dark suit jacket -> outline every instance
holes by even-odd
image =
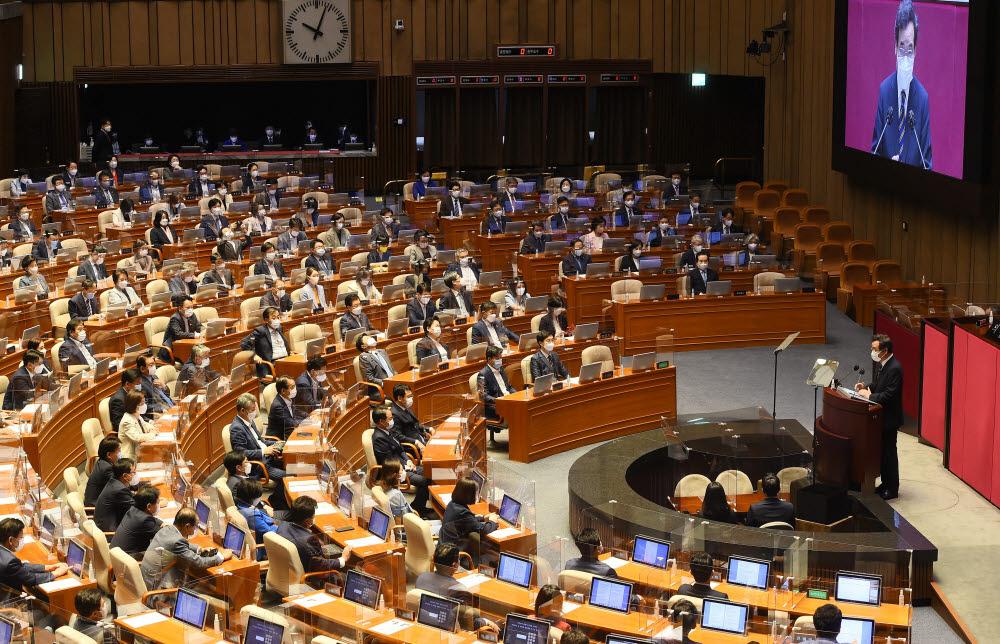
[[[264,179],[259,176],[255,179],[247,172],[243,172],[241,176],[244,194],[249,194],[261,191],[256,189],[255,188],[255,182],[259,182],[264,186]],[[225,144],[229,144],[229,140],[222,143]]]
[[[84,498],[84,505],[88,507],[94,507],[101,493],[108,482],[112,480],[113,476],[112,470],[113,464],[109,461],[103,458],[98,458],[86,484]]]
[[[870,386],[871,392],[870,401],[882,405],[882,425],[884,430],[895,430],[903,424],[902,394],[903,388],[903,371],[898,361],[893,354],[879,370]]]
[[[278,308],[281,313],[291,311],[292,305],[291,299],[287,292],[281,298],[280,302],[277,302],[273,292],[270,291],[261,296],[260,305],[262,309],[270,306]]]
[[[56,240],[57,245],[55,251],[51,247],[51,239],[41,236],[33,243],[31,251],[31,256],[42,262],[50,262],[55,258],[57,251],[62,249],[61,241]]]
[[[505,189],[498,193],[497,198],[498,201],[503,207],[504,212],[513,212],[516,207],[516,192],[513,198],[508,191]]]
[[[381,363],[375,356],[373,352],[366,351],[361,353],[359,358],[360,368],[363,380],[381,387],[383,384],[382,380],[396,374],[386,372]],[[388,366],[392,369],[392,364],[387,353],[382,349],[376,349]],[[375,400],[378,396],[378,391],[373,387],[369,387],[369,397]],[[385,392],[387,397],[391,397],[391,392]]]
[[[236,416],[233,420],[230,426],[230,438],[231,444],[234,450],[241,450],[245,452],[249,460],[263,462],[264,458],[262,450],[259,446],[257,440],[258,436],[267,445],[271,445],[275,443],[275,439],[260,435],[259,430],[254,422],[251,427],[247,425],[242,417]]]
[[[488,330],[488,324],[485,319],[481,319],[473,325],[471,336],[472,344],[485,343],[490,343],[490,338]],[[504,326],[499,317],[498,317],[493,326],[495,332],[502,345],[506,345],[507,341],[518,342],[519,337]]]
[[[425,334],[425,337],[420,339],[416,345],[416,354],[418,362],[431,355],[440,355],[437,349],[429,338]],[[450,358],[450,350],[446,343],[441,343],[447,351]]]
[[[430,432],[428,428],[420,424],[415,414],[410,410],[394,401],[390,406],[393,416],[393,426],[391,432],[399,442],[412,442],[417,441],[425,443]]]
[[[681,266],[695,266],[697,262],[697,257],[694,251],[689,248],[682,253]],[[699,253],[708,253],[707,249],[703,248]]]
[[[45,572],[44,565],[21,561],[16,555],[5,548],[0,548],[0,585],[7,588],[20,592],[24,590],[24,586],[35,586],[54,580],[53,574],[49,572]],[[12,598],[12,593],[5,591],[0,595],[4,600]]]
[[[147,201],[152,199],[153,190],[154,186],[148,181],[140,186],[140,200]],[[162,183],[155,186],[159,191],[159,196],[162,201],[164,198],[164,185]]]
[[[370,251],[366,259],[366,265],[388,262],[392,255],[391,250],[387,250],[385,253],[381,253],[377,248]]]
[[[125,413],[124,404],[127,393],[123,387],[119,387],[110,398],[109,405],[110,416],[112,425],[115,432],[119,430],[120,423]]]
[[[205,231],[205,236],[206,240],[213,241],[220,237],[222,229],[229,225],[228,217],[224,214],[219,218],[218,225],[211,213],[207,213],[202,218],[199,228]]]
[[[348,312],[343,315],[340,321],[340,328],[342,337],[352,330],[362,328],[369,330],[374,329],[366,314],[362,312],[359,317],[355,317],[353,314]]]
[[[530,368],[533,381],[542,376],[548,374],[554,374],[557,380],[562,380],[570,377],[569,371],[561,361],[559,357],[554,351],[547,356],[540,350],[530,358]]]
[[[660,230],[658,225],[651,231],[646,243],[650,247],[661,247],[663,242],[664,235],[670,235],[674,234],[674,230],[669,227],[665,233]]]
[[[316,382],[309,376],[308,372],[304,372],[295,379],[296,389],[295,405],[306,414],[321,406],[325,395],[325,391],[320,383]]]
[[[730,227],[729,233],[724,233],[725,234],[742,234],[742,228],[734,223]],[[711,232],[723,233],[723,224],[721,221],[719,221],[711,227]]]
[[[112,138],[110,134],[101,129],[94,136],[94,144],[92,150],[92,160],[94,164],[106,164],[110,159],[113,153],[113,145]]]
[[[237,261],[241,260],[243,251],[252,245],[252,239],[248,236],[241,240],[237,239],[229,240],[220,240],[216,247],[216,252],[222,256],[226,261]]]
[[[774,521],[783,521],[795,528],[795,516],[794,507],[791,503],[775,497],[768,497],[761,501],[750,505],[744,522],[747,527],[758,527]]]
[[[433,298],[430,299],[425,308],[420,302],[418,297],[413,297],[408,301],[406,310],[408,318],[408,325],[412,327],[417,326],[421,326],[426,318],[431,318],[437,313],[437,308]]]
[[[572,251],[562,259],[562,264],[563,274],[567,276],[574,276],[578,274],[586,275],[586,268],[591,262],[591,258],[589,254],[585,253],[578,258]]]
[[[928,93],[922,84],[914,77],[910,83],[904,117],[904,130],[901,153],[899,159],[903,163],[920,166],[920,150],[917,144],[918,140],[923,152],[926,169],[932,169],[932,151],[929,120],[929,104]],[[874,154],[888,158],[899,154],[900,102],[900,91],[894,71],[881,83],[872,140],[871,149]],[[885,128],[885,133],[876,150],[876,144],[886,122],[886,116],[890,107],[893,111],[893,119]],[[915,118],[915,131],[909,125],[905,118],[912,110]]]
[[[263,204],[266,207],[271,208],[271,203],[270,196],[266,189],[255,195],[253,206],[256,207]],[[281,189],[277,189],[274,199],[277,204],[283,196],[284,191]]]
[[[262,259],[254,265],[254,274],[267,276],[267,280],[270,280],[267,263],[265,259]],[[287,277],[285,271],[279,259],[276,258],[273,264],[274,271],[278,278],[283,280]]]
[[[382,464],[388,459],[395,458],[399,460],[401,465],[406,465],[411,459],[409,454],[403,447],[399,440],[395,437],[379,428],[375,428],[372,437],[373,450],[377,464]]]
[[[86,358],[74,341],[66,340],[61,346],[58,353],[60,362],[66,366],[84,365],[88,364]],[[83,345],[93,358],[93,346],[88,339]]]
[[[271,405],[268,416],[268,425],[267,432],[269,436],[278,438],[280,440],[286,440],[295,427],[306,418],[306,414],[302,414],[300,410],[293,405],[293,410],[290,411],[283,397],[279,395],[275,397]]]
[[[34,398],[36,387],[34,376],[28,372],[27,368],[22,364],[13,374],[10,378],[9,384],[3,399],[3,410],[20,410],[26,405],[31,403]]]
[[[546,314],[540,321],[539,326],[539,331],[547,331],[554,334],[556,334],[555,325],[550,314]],[[564,313],[558,315],[558,321],[561,328],[564,332],[568,329],[568,321]]]
[[[710,584],[686,583],[679,587],[677,594],[702,598],[711,598],[728,599],[728,594],[711,589]]]
[[[216,284],[220,285],[220,290],[224,291],[235,287],[232,271],[228,269],[223,269],[221,275],[215,267],[205,273],[202,284]],[[226,288],[222,288],[224,284]]]
[[[333,257],[329,254],[325,254],[321,257],[318,257],[313,253],[306,258],[305,265],[307,268],[312,267],[318,270],[322,273],[332,274],[336,272],[336,269]]]
[[[546,243],[552,241],[552,236],[544,233],[541,237],[537,237],[533,234],[529,234],[522,242],[519,250],[520,254],[532,254],[544,252]]]
[[[34,221],[23,222],[19,219],[15,219],[9,223],[9,229],[13,231],[16,238],[20,239],[21,238],[34,237],[37,235],[37,231],[33,222]]]
[[[503,397],[499,385],[493,371],[490,366],[486,366],[478,373],[477,383],[479,395],[485,406],[485,414],[488,419],[495,420],[500,419],[495,409],[494,402],[497,397]],[[499,372],[502,378],[507,391],[511,392],[515,390],[509,381],[508,377],[504,369],[500,369]]]
[[[162,524],[161,520],[135,507],[131,507],[119,524],[109,544],[110,548],[121,547],[126,553],[133,554],[142,553],[148,549],[154,536]]]
[[[692,269],[688,274],[690,279],[690,286],[692,294],[704,294],[706,291],[706,283],[703,279],[700,271],[696,269]],[[707,282],[718,281],[718,275],[716,271],[710,268],[706,270],[706,272],[708,278]]]
[[[461,277],[461,268],[460,263],[456,262],[447,266],[445,273],[454,272],[458,273]],[[470,261],[469,268],[471,268],[478,281],[480,274],[480,269],[478,265],[475,261]]]
[[[637,260],[633,255],[629,254],[623,256],[618,269],[623,272],[625,271],[638,272],[639,268]]]
[[[151,245],[159,249],[164,245],[166,245],[179,242],[181,238],[173,227],[167,224],[166,228],[169,228],[175,242],[171,242],[164,231],[160,228],[156,227],[152,227],[150,231],[150,237]]]
[[[454,216],[454,208],[453,199],[450,194],[439,202],[439,217],[449,217]],[[470,203],[468,199],[464,197],[459,197],[458,200],[459,204],[458,215],[461,215],[463,206]]]
[[[446,293],[442,295],[439,301],[439,309],[453,309],[458,310],[459,306],[457,298],[454,291],[450,289]],[[461,293],[467,312],[471,315],[475,313],[475,308],[473,304],[473,299],[471,293],[467,290],[463,290]]]
[[[614,578],[618,577],[617,572],[609,565],[595,558],[582,557],[571,559],[566,563],[565,569]]]
[[[175,311],[169,320],[167,328],[164,333],[163,340],[163,344],[168,347],[172,347],[173,342],[178,339],[193,339],[196,333],[200,331],[202,326],[196,315],[192,315],[189,319],[179,311]]]
[[[172,402],[167,391],[158,388],[153,385],[153,380],[149,376],[143,375],[141,379],[143,392],[145,397],[145,401],[150,412],[162,413],[172,406]]]
[[[100,279],[104,279],[108,277],[107,268],[105,264],[95,264],[88,258],[79,265],[78,270],[78,274],[82,274],[91,279],[96,281]]]
[[[629,221],[628,209],[623,205],[614,212],[614,218],[615,226],[622,227],[628,227]],[[643,211],[637,206],[633,206],[631,209],[631,216],[636,217],[642,217]]]
[[[511,220],[508,217],[504,216],[498,220],[490,214],[482,220],[480,228],[481,234],[485,235],[490,234],[501,234],[505,232],[506,226]]]
[[[116,531],[120,523],[126,514],[134,505],[134,498],[132,493],[126,485],[119,479],[110,479],[99,495],[95,505],[94,518],[95,523],[103,532],[111,532]]]
[[[211,191],[213,186],[213,182],[211,179],[203,186],[199,178],[197,176],[187,185],[187,194],[191,197],[208,197],[212,194]]]
[[[474,514],[468,506],[451,500],[446,507],[443,515],[439,541],[443,543],[464,543],[473,532],[485,535],[498,529],[498,523],[486,520],[482,517]]]
[[[323,547],[316,535],[309,530],[297,524],[287,521],[277,527],[277,533],[294,544],[303,569],[306,573],[340,569],[340,558],[331,558],[324,556]]]
[[[110,199],[106,198],[105,191],[99,184],[93,191],[91,195],[95,197],[95,203],[96,207],[101,208],[107,207],[120,203],[120,198],[117,189],[112,185],[107,190],[110,196]]]

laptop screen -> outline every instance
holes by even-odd
[[[510,497],[508,495],[504,495],[502,499],[499,516],[510,525],[515,525],[517,522],[521,507],[521,503]]]
[[[9,644],[12,640],[14,629],[14,624],[5,620],[0,619],[0,644]]]
[[[262,619],[256,616],[250,615],[248,618],[246,629],[243,641],[244,644],[281,644],[283,637],[284,628],[282,625]]]
[[[628,613],[632,586],[631,583],[623,582],[604,577],[594,576],[592,582],[589,603],[592,605],[624,613]]]
[[[78,577],[82,577],[82,567],[85,556],[85,551],[83,547],[75,541],[70,541],[67,547],[66,559],[66,563],[70,570]]]
[[[761,589],[766,589],[768,580],[770,564],[764,561],[734,556],[729,556],[727,583]]]
[[[501,554],[498,567],[497,578],[504,581],[526,588],[530,588],[530,582],[533,564],[530,560],[523,558],[507,554]]]
[[[668,557],[669,559],[670,543],[668,542],[654,539],[647,537],[636,537],[633,547],[632,560],[635,562],[662,569],[666,568]]]
[[[653,644],[653,640],[645,639],[633,638],[625,636],[613,634],[610,634],[606,637],[605,644]]]
[[[387,536],[391,519],[390,516],[380,509],[373,507],[369,518],[368,529],[372,534],[379,537],[380,539],[385,540]]]
[[[477,487],[477,498],[481,497],[483,491],[483,487],[485,483],[485,479],[478,471],[474,470],[471,473],[471,477],[476,481]]]
[[[745,633],[749,607],[743,604],[738,604],[712,599],[705,599],[703,603],[702,628],[742,635]]]
[[[338,494],[337,505],[340,510],[346,515],[350,515],[353,504],[353,491],[345,484],[341,484]]]
[[[845,601],[879,606],[880,601],[881,576],[865,575],[854,573],[837,573],[835,597],[836,601]]]
[[[233,523],[227,525],[223,541],[223,547],[231,551],[238,556],[242,551],[245,537],[245,533]]]
[[[207,601],[188,591],[179,589],[173,617],[195,628],[200,629],[204,628],[205,621],[208,605]]]
[[[836,642],[844,644],[873,644],[874,628],[874,620],[870,619],[851,618],[843,617],[842,619],[840,632],[837,637]]]
[[[460,602],[428,594],[421,594],[417,618],[417,623],[446,631],[453,632],[456,627]]]
[[[207,531],[207,528],[210,511],[210,507],[200,499],[196,501],[196,512],[198,519],[199,528],[203,531]]]
[[[55,525],[49,516],[43,514],[41,529],[43,535],[43,539],[46,543],[51,544],[55,533]]]
[[[369,576],[354,570],[348,571],[344,592],[344,598],[354,602],[371,608],[375,608],[378,601],[380,586],[381,581],[377,578]]]
[[[508,614],[505,622],[503,644],[546,644],[550,626],[548,622],[512,614]]]

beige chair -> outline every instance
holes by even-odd
[[[277,391],[275,383],[270,383],[262,390],[260,398],[260,410],[259,417],[265,418],[269,412],[270,407],[274,399],[277,395]]]
[[[643,285],[642,281],[635,279],[626,279],[613,282],[611,288],[612,301],[625,301],[627,293],[629,300],[638,299],[640,291]]]
[[[251,297],[244,300],[240,303],[240,309],[241,317],[245,323],[248,319],[251,312],[259,310],[261,308],[260,304],[261,296],[254,296],[256,297]]]
[[[387,314],[389,323],[393,321],[407,318],[406,304],[393,305],[389,310]]]
[[[59,644],[99,644],[92,638],[87,636],[82,633],[67,626],[60,626],[55,632],[55,641]]]
[[[431,571],[433,567],[433,556],[435,545],[431,532],[429,523],[413,513],[407,513],[402,516],[402,521],[406,537],[406,549],[404,555],[407,577],[408,581],[413,580],[422,573]]]
[[[175,396],[176,384],[178,377],[178,370],[174,365],[170,364],[171,365],[162,365],[156,368],[156,375],[158,379],[162,381],[173,399]]]
[[[501,311],[506,310],[506,303],[505,305],[506,294],[509,292],[505,289],[493,291],[490,296],[490,301],[498,305],[498,306]]]
[[[173,358],[171,349],[162,344],[165,331],[169,323],[170,317],[159,316],[148,319],[144,324],[144,333],[148,347],[155,348],[164,349],[170,354],[172,363]]]
[[[107,397],[100,400],[99,405],[99,418],[105,433],[106,434],[113,432],[114,430],[111,419],[109,406],[110,402],[110,397]]]
[[[602,345],[596,345],[585,348],[581,354],[581,364],[589,364],[597,362],[602,362],[602,372],[612,371],[615,366],[613,356],[610,348]]]
[[[119,615],[131,615],[145,610],[143,599],[147,592],[147,588],[140,571],[138,561],[119,547],[110,549],[110,557],[116,580],[114,599],[118,607]]]
[[[30,254],[33,244],[31,243],[23,243],[25,244],[20,244],[14,247],[12,254],[13,257],[22,257]]]
[[[65,328],[70,320],[68,308],[68,303],[70,298],[60,298],[50,302],[49,309],[50,318],[53,329],[53,337],[62,338],[65,334]]]
[[[305,193],[302,197],[303,204],[308,197],[314,197],[317,201],[319,207],[321,208],[327,204],[329,200],[329,196],[326,192],[316,191]]]
[[[306,323],[292,327],[288,334],[289,343],[293,353],[304,354],[306,345],[309,341],[323,337],[323,333],[319,324]]]
[[[793,481],[808,477],[809,473],[808,469],[803,467],[797,467],[793,466],[784,468],[778,471],[776,475],[781,483],[781,492],[786,493],[790,492],[791,484]]]
[[[162,279],[153,279],[146,286],[145,292],[147,297],[147,302],[151,301],[152,296],[159,294],[169,292],[169,285],[167,281]]]
[[[249,604],[240,608],[240,620],[243,632],[245,633],[248,620],[251,615],[263,621],[275,624],[283,628],[285,634],[290,635],[292,630],[290,622],[285,618],[278,614],[272,611],[253,604]],[[309,638],[315,643],[320,638]]]
[[[589,590],[594,574],[573,570],[564,570],[559,573],[557,584],[560,588],[566,592],[575,593],[581,593],[585,595],[589,595]]]
[[[216,482],[214,486],[216,490],[219,502],[219,509],[225,514],[229,508],[234,508],[235,504],[232,492],[225,481],[226,477],[222,475]]]
[[[679,497],[683,497],[704,496],[706,488],[712,482],[709,478],[700,474],[690,474],[681,478],[675,487],[674,496]]]
[[[372,485],[371,490],[373,500],[378,507],[391,516],[392,514],[390,503],[386,494],[382,489],[380,485]]]
[[[70,517],[76,525],[81,525],[89,519],[86,511],[83,492],[79,491],[75,492],[67,492],[65,496],[70,510]]]
[[[594,188],[596,192],[606,192],[608,183],[612,181],[621,181],[621,175],[619,174],[608,172],[603,172],[594,177]]]
[[[337,214],[342,214],[344,217],[349,226],[356,226],[362,224],[362,209],[355,207],[345,207],[337,210]]]
[[[314,590],[305,582],[309,577],[324,578],[331,573],[324,571],[306,574],[295,545],[290,541],[274,532],[264,533],[263,541],[269,563],[264,584],[268,590],[284,597],[307,592]],[[322,587],[321,581],[318,587]]]
[[[86,418],[81,426],[81,432],[87,455],[87,472],[89,473],[92,469],[94,462],[99,455],[98,453],[99,443],[105,437],[103,426],[99,419],[91,418]]]
[[[716,481],[722,485],[725,490],[727,495],[747,495],[755,493],[755,486],[747,475],[739,470],[731,469],[722,472],[717,476]]]
[[[105,312],[110,305],[109,300],[109,296],[112,290],[110,289],[100,292],[98,296],[101,310]]]
[[[534,354],[521,358],[520,364],[520,368],[523,381],[525,385],[532,384],[533,380],[530,367],[530,361]]]
[[[812,616],[800,616],[795,621],[792,627],[792,634],[797,640],[799,635],[803,638],[815,638],[817,634]]]
[[[99,231],[102,235],[106,235],[108,228],[112,227],[115,214],[120,209],[112,209],[110,210],[105,210],[98,214],[98,227]]]
[[[213,307],[200,306],[195,309],[195,315],[201,324],[204,325],[211,321],[218,319],[219,315],[217,309]]]
[[[676,287],[678,294],[682,297],[687,297],[691,294],[690,283],[690,275],[684,275],[676,278]]]
[[[531,318],[530,324],[530,328],[532,333],[537,333],[540,327],[540,323],[547,313],[539,313]]]
[[[9,386],[9,376],[0,376],[0,400],[2,400]]]
[[[774,283],[776,279],[784,277],[784,274],[779,272],[761,272],[754,276],[753,286],[756,293],[774,292]]]
[[[409,363],[411,367],[419,367],[419,362],[417,359],[416,346],[422,338],[419,338],[411,340],[407,343],[407,354]]]
[[[76,238],[62,240],[61,244],[63,248],[74,248],[78,250],[78,257],[82,258],[88,254],[88,247],[87,243],[84,239]]]
[[[361,437],[363,450],[368,468],[369,474],[369,478],[374,479],[375,477],[374,470],[380,469],[374,453],[372,436],[373,436],[374,429],[368,429],[363,432]]]
[[[115,588],[111,580],[111,572],[112,566],[107,537],[96,525],[93,520],[88,519],[82,523],[81,528],[91,541],[93,549],[93,560],[94,572],[98,586],[106,596],[111,596],[115,595]]]
[[[67,493],[80,492],[81,488],[81,480],[79,471],[74,467],[64,469],[63,478]]]

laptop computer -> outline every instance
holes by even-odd
[[[378,537],[385,542],[387,538],[392,520],[389,515],[379,508],[373,507],[370,514],[368,524],[368,531],[373,535]]]
[[[713,296],[725,296],[731,294],[732,280],[718,280],[710,282],[706,285],[706,295]]]
[[[195,509],[198,519],[198,527],[202,532],[207,534],[208,521],[209,519],[211,508],[205,502],[200,499],[196,500]]]
[[[440,360],[440,354],[432,354],[421,359],[419,366],[419,375],[425,375],[437,372]]]
[[[633,562],[661,569],[666,569],[668,559],[671,545],[670,542],[645,536],[637,536],[633,543],[632,558]]]
[[[595,381],[600,379],[603,363],[599,362],[584,364],[581,367],[578,380],[580,384],[583,384]]]
[[[508,614],[505,622],[503,644],[545,644],[548,640],[550,626],[549,622],[520,615]]]
[[[489,345],[486,343],[479,343],[469,346],[465,357],[467,362],[476,362],[484,359],[485,357],[486,351]]]
[[[71,572],[78,578],[83,578],[83,564],[86,557],[86,548],[75,540],[70,540],[67,545],[66,560],[66,564]]]
[[[255,615],[249,615],[242,644],[280,644],[283,640],[285,627],[278,623],[266,620]]]
[[[337,506],[343,514],[350,516],[352,512],[354,492],[345,484],[341,484],[338,491]]]
[[[841,621],[841,628],[836,640],[838,643],[849,644],[873,644],[874,640],[875,624],[873,619],[850,617],[844,616]]]
[[[703,603],[701,627],[705,629],[728,633],[742,636],[745,635],[749,608],[747,604],[740,604],[723,600],[705,598]]]
[[[499,517],[512,526],[516,526],[522,506],[520,502],[505,493],[502,498],[500,509],[498,513]]]
[[[648,352],[633,356],[631,368],[633,372],[639,372],[649,370],[655,367],[656,359],[656,352]]]
[[[406,335],[408,327],[408,318],[402,318],[388,322],[386,334],[386,338],[394,338]]]
[[[354,570],[347,571],[347,578],[344,587],[344,599],[354,602],[372,609],[376,608],[380,594],[381,579]]]
[[[185,589],[181,589],[177,591],[176,602],[173,613],[174,618],[190,626],[199,630],[203,630],[205,626],[205,622],[207,615],[208,601]]]
[[[586,278],[594,278],[607,277],[610,273],[610,262],[593,262],[595,263],[588,264],[586,268]]]
[[[530,588],[533,569],[533,562],[526,558],[504,553],[501,553],[499,563],[497,569],[497,579],[526,589]]]
[[[423,593],[420,597],[416,623],[449,632],[455,632],[458,622],[458,615],[461,604],[459,601],[427,593]]]
[[[606,577],[594,576],[591,583],[589,602],[592,606],[627,614],[629,610],[633,584]]]
[[[244,544],[246,537],[246,533],[232,522],[227,525],[223,540],[223,548],[230,550],[235,558],[240,558],[242,554]]]
[[[574,341],[577,342],[589,340],[597,337],[598,333],[598,323],[586,323],[577,325],[574,330]]]
[[[836,576],[835,599],[841,601],[879,606],[881,601],[882,576],[850,572],[838,572]]]
[[[640,287],[639,298],[640,302],[645,302],[662,300],[665,295],[665,284],[651,284],[649,285],[644,285]]]
[[[479,285],[482,286],[494,287],[500,285],[502,275],[502,271],[490,271],[488,272],[482,272],[479,277]]]

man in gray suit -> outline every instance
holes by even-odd
[[[397,374],[385,349],[378,349],[376,338],[365,333],[360,335],[356,341],[356,348],[360,351],[359,364],[364,381],[382,387],[382,380]],[[378,388],[369,386],[369,397],[373,400],[380,400]]]
[[[154,536],[140,564],[140,571],[148,589],[153,590],[182,587],[185,573],[195,576],[202,576],[209,567],[216,566],[232,557],[232,551],[224,549],[209,557],[201,554],[209,549],[194,546],[189,540],[197,533],[198,516],[193,509],[183,508],[175,516],[172,524],[163,524]]]
[[[24,524],[20,519],[12,518],[7,518],[0,521],[0,585],[17,591],[23,591],[23,586],[34,586],[51,581],[67,573],[69,568],[63,563],[46,565],[22,562],[15,554],[21,546],[24,535]]]
[[[50,214],[55,211],[66,211],[71,210],[74,206],[74,201],[62,177],[56,176],[52,181],[54,189],[46,193],[44,204],[44,210],[45,214]]]
[[[473,598],[468,589],[455,579],[459,564],[459,545],[454,543],[440,543],[436,546],[433,558],[435,570],[422,573],[417,577],[415,584],[416,589],[422,590],[455,600],[471,607]],[[477,609],[471,609],[473,616],[473,627],[477,629],[485,626],[495,632],[499,632],[497,625],[489,620],[479,616]]]

